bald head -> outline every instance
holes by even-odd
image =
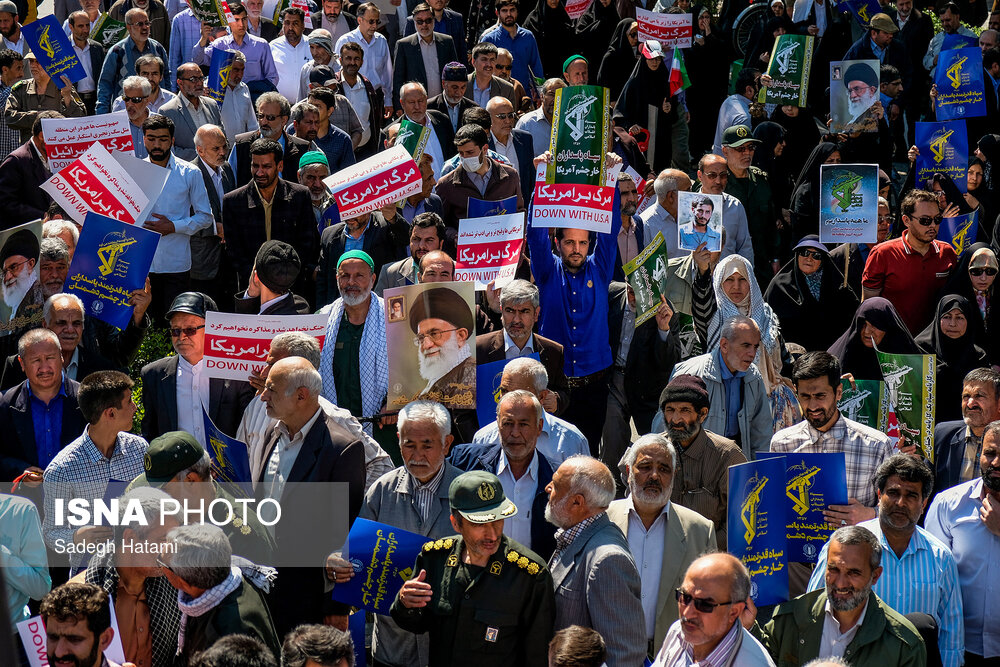
[[[692,645],[695,660],[701,660],[719,645],[722,640],[739,620],[740,615],[750,594],[750,578],[746,569],[738,559],[726,553],[714,553],[697,558],[687,569],[680,589],[681,595],[677,602],[682,634],[685,641]],[[708,611],[700,610],[697,605],[706,603],[713,607]]]
[[[667,169],[660,172],[654,181],[654,191],[659,203],[676,217],[677,197],[677,191],[691,191],[691,179],[682,171],[675,169]]]
[[[227,156],[226,150],[227,138],[221,127],[211,124],[207,124],[199,127],[195,134],[194,139],[196,151],[201,159],[213,169],[219,168]]]
[[[320,374],[308,359],[294,356],[281,359],[272,365],[265,384],[265,389],[260,398],[267,406],[266,410],[269,417],[282,421],[292,435],[315,414],[319,406],[319,396],[322,390],[322,380]]]
[[[724,582],[732,593],[730,597],[734,600],[745,600],[749,595],[750,580],[748,572],[741,561],[728,553],[712,553],[701,556],[693,561],[685,574],[685,579],[696,579],[700,581],[717,580]]]
[[[702,192],[709,194],[722,194],[728,182],[728,164],[725,158],[719,156],[714,154],[706,154],[699,162],[699,166],[697,174],[702,187]]]
[[[445,282],[449,282],[453,280],[454,270],[454,262],[450,256],[445,252],[441,250],[433,250],[426,253],[421,259],[419,264],[418,277],[421,283]]]

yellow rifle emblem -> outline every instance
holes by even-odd
[[[971,226],[975,221],[975,216],[971,215],[967,215],[965,220],[955,232],[952,237],[951,243],[956,252],[960,252],[966,248],[966,238],[970,231]]]
[[[768,479],[765,477],[760,478],[754,489],[747,496],[741,506],[741,518],[746,530],[744,538],[747,543],[750,543],[757,534],[757,507],[760,501],[760,495]]]
[[[100,261],[100,265],[99,270],[102,276],[107,276],[112,272],[118,256],[123,252],[126,247],[136,243],[136,239],[126,239],[126,240],[108,243],[101,246],[98,250],[98,257]]]
[[[46,54],[50,58],[54,58],[55,54],[55,48],[52,44],[49,34],[50,25],[45,25],[38,37],[39,46]]]
[[[949,138],[954,132],[954,130],[949,130],[930,143],[930,149],[934,157],[935,163],[941,163],[945,157],[944,153],[945,147]]]
[[[957,90],[961,84],[961,77],[962,67],[967,58],[968,57],[962,57],[952,64],[946,71],[946,75],[950,82],[952,88]]]
[[[809,495],[808,491],[812,484],[812,479],[821,469],[815,466],[810,469],[803,472],[787,482],[786,494],[794,503],[793,508],[798,515],[803,515],[809,510]]]

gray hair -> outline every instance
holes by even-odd
[[[190,586],[207,590],[219,585],[229,577],[231,570],[232,549],[229,540],[220,527],[209,524],[178,526],[169,531],[166,538],[174,546],[169,564],[170,570]]]
[[[828,656],[829,657],[818,658],[811,660],[802,667],[851,667],[847,661],[840,657]]]
[[[568,495],[582,495],[589,509],[606,509],[615,498],[616,487],[612,474],[605,464],[590,456],[581,454],[577,454],[569,457],[563,461],[563,465],[568,464],[569,487]]]
[[[506,403],[516,403],[529,402],[535,410],[536,419],[540,421],[544,419],[544,410],[536,395],[525,390],[515,390],[505,394],[496,405],[496,414],[499,417],[501,407]]]
[[[549,79],[548,79],[543,83],[542,88],[543,94],[546,94],[552,90],[562,88],[567,86],[566,82],[562,78],[554,77]]]
[[[503,367],[503,374],[520,375],[527,375],[531,377],[533,385],[537,394],[547,389],[548,379],[548,373],[544,366],[541,362],[530,357],[520,357],[512,360]]]
[[[286,116],[290,116],[290,102],[282,95],[274,91],[270,91],[263,93],[257,100],[256,105],[256,109],[259,113],[265,104],[275,104],[279,105],[281,115]]]
[[[70,261],[69,247],[60,237],[47,237],[42,239],[40,246],[39,262],[46,261]]]
[[[85,316],[85,307],[82,301],[77,295],[69,293],[58,293],[48,297],[43,306],[43,322],[47,325],[50,321],[51,312],[54,307],[57,300],[67,299],[80,310],[81,316]]]
[[[300,101],[291,107],[290,118],[292,122],[297,122],[301,121],[306,113],[312,113],[319,114],[319,109],[314,105],[306,101]]]
[[[158,67],[160,75],[163,76],[165,64],[163,60],[159,57],[153,54],[146,54],[136,59],[135,64],[135,71],[138,72],[144,65],[153,64]]]
[[[443,444],[447,436],[451,434],[451,419],[447,409],[439,403],[432,401],[423,400],[410,402],[399,411],[397,422],[397,430],[401,433],[406,424],[411,421],[418,422],[428,421],[434,423],[438,430]]]
[[[47,221],[43,225],[43,230],[42,234],[43,238],[59,238],[59,234],[67,230],[73,239],[75,245],[79,239],[79,229],[71,222],[67,220],[56,219]]]
[[[141,88],[143,96],[149,96],[152,92],[152,83],[147,79],[137,75],[133,75],[125,78],[122,82],[122,94],[125,94],[126,89],[133,88]]]
[[[208,452],[203,450],[201,458],[189,467],[179,472],[174,476],[172,481],[183,481],[189,473],[193,473],[201,480],[205,482],[211,481],[210,473],[211,465],[211,460]]]
[[[133,19],[140,14],[146,15],[148,19],[146,11],[139,8],[133,8],[128,10],[125,14],[125,22],[128,26],[133,24]]]
[[[735,334],[735,330],[739,327],[748,326],[759,332],[759,328],[757,324],[753,319],[741,315],[737,315],[727,320],[722,326],[720,334],[720,339],[732,340]]]
[[[676,175],[672,174],[670,170],[665,170],[660,172],[655,179],[653,185],[656,198],[662,201],[669,193],[678,191],[679,187],[678,179]]]
[[[879,206],[883,206],[890,209],[891,211],[891,207],[888,201],[885,197],[879,196],[878,199],[877,205]]]
[[[312,397],[318,397],[322,391],[322,377],[315,367],[308,368],[294,368],[288,371],[286,377],[286,381],[285,396],[290,396],[296,392],[299,388],[306,388]]]
[[[983,441],[985,441],[987,435],[992,435],[994,439],[1000,440],[1000,419],[992,422],[987,425],[984,431],[983,437]]]
[[[232,52],[234,55],[234,62],[239,62],[245,64],[246,62],[246,56],[240,51],[237,50]]]
[[[662,451],[667,451],[670,455],[673,467],[676,470],[678,464],[676,449],[669,439],[662,434],[656,433],[652,433],[642,436],[626,450],[622,463],[632,469],[638,457],[639,451],[648,448],[656,448]]]
[[[411,81],[406,83],[401,87],[399,95],[401,99],[409,92],[414,90],[418,90],[425,96],[427,96],[427,92],[425,86],[418,81]]]
[[[18,342],[18,356],[23,358],[27,350],[30,346],[45,342],[53,343],[58,349],[62,349],[58,336],[51,330],[44,328],[36,328],[30,330],[21,336]]]
[[[314,337],[301,331],[289,331],[277,335],[271,340],[270,349],[272,353],[280,353],[281,358],[290,357],[302,357],[311,363],[314,368],[319,368],[320,360],[320,348],[318,340]]]
[[[526,280],[520,279],[515,279],[502,288],[500,294],[500,301],[501,307],[508,305],[518,304],[530,301],[533,308],[537,308],[540,304],[540,295],[538,287],[534,284]]]
[[[302,176],[309,171],[312,170],[322,169],[327,175],[331,174],[328,166],[320,162],[316,162],[300,167],[297,171],[297,176],[300,181]]]
[[[194,142],[196,146],[201,147],[209,135],[214,135],[218,138],[221,137],[225,142],[227,139],[224,130],[219,126],[212,124],[206,124],[200,126],[197,130],[194,136]]]
[[[849,546],[864,545],[868,545],[870,548],[869,564],[872,571],[880,566],[882,554],[882,547],[879,541],[872,532],[865,528],[857,525],[848,525],[838,529],[830,536],[830,541]]]
[[[124,493],[119,500],[121,506],[127,506],[132,500],[136,500],[143,517],[145,525],[139,524],[120,525],[113,527],[113,538],[115,545],[123,544],[125,530],[130,528],[139,536],[143,538],[156,528],[162,525],[161,507],[164,500],[170,501],[172,497],[160,489],[147,486],[138,486]]]

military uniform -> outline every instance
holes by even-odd
[[[750,166],[745,178],[738,178],[730,171],[724,192],[740,200],[746,212],[748,229],[752,244],[756,266],[763,267],[756,274],[761,277],[766,277],[771,271],[769,262],[777,257],[778,244],[776,223],[777,217],[773,201],[772,192],[766,172],[757,167]],[[760,282],[766,286],[767,282]]]
[[[462,561],[463,541],[460,535],[451,537],[426,543],[415,561],[414,572],[427,571],[426,582],[433,587],[433,597],[426,607],[407,609],[397,597],[391,608],[391,617],[401,627],[413,633],[430,633],[430,665],[472,665],[476,667],[547,666],[548,643],[552,636],[555,611],[551,576],[542,558],[505,535],[485,567],[469,566]]]
[[[44,90],[39,90],[34,79],[27,79],[16,82],[7,100],[3,114],[6,127],[19,130],[22,143],[31,138],[31,129],[38,112],[50,110],[60,112],[66,117],[82,117],[87,115],[86,107],[74,89],[70,105],[64,104],[60,90],[61,83],[51,79]],[[29,67],[26,62],[25,71]]]

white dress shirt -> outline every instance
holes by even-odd
[[[506,519],[503,532],[512,539],[530,548],[535,549],[531,542],[531,529],[532,507],[533,501],[538,492],[538,453],[536,449],[526,471],[519,479],[515,480],[505,452],[501,449],[500,459],[498,463],[497,474],[503,488],[506,497],[512,501],[517,508],[517,514]]]
[[[370,104],[365,85],[361,78],[357,77],[356,83],[353,87],[348,84],[346,80],[342,80],[341,87],[343,95],[347,98],[354,109],[361,123],[362,129],[362,137],[359,146],[365,145],[371,137],[371,125],[369,122],[369,116],[371,111]]]
[[[228,88],[220,111],[223,129],[227,137],[227,141],[230,146],[235,145],[235,138],[237,134],[259,130],[259,124],[256,117],[248,86],[242,82],[235,88]]]
[[[508,134],[508,142],[505,144],[500,141],[495,134],[491,133],[495,151],[507,158],[513,168],[519,173],[519,164],[513,140],[513,134]]]
[[[386,96],[386,100],[391,101],[393,70],[387,39],[376,31],[373,36],[372,41],[368,42],[361,36],[360,29],[355,29],[342,36],[337,40],[334,53],[339,54],[343,45],[349,41],[357,42],[362,48],[364,52],[363,64],[359,72],[370,80],[374,88],[381,88]],[[340,66],[334,61],[330,62],[335,65],[335,71],[340,71]]]
[[[644,613],[647,640],[654,637],[656,616],[658,608],[657,602],[665,543],[665,539],[669,500],[647,531],[635,508],[631,496],[629,498],[627,542],[641,578],[641,601]]]
[[[303,37],[296,46],[290,45],[285,36],[281,36],[270,43],[271,54],[279,77],[276,89],[293,104],[299,100],[300,73],[304,64],[312,60],[312,56],[307,39]]]
[[[432,35],[429,43],[419,36],[418,41],[427,79],[427,93],[428,97],[434,97],[442,92],[441,74],[442,66],[439,62],[436,45]]]
[[[178,429],[192,434],[203,447],[207,447],[204,425],[202,404],[208,393],[209,378],[204,373],[204,360],[200,361],[196,364],[192,365],[182,357],[179,357],[176,380],[176,396],[178,420]]]
[[[90,46],[89,43],[83,48],[78,47],[75,41],[72,41],[74,50],[85,71],[86,76],[74,84],[78,93],[91,93],[96,91],[96,86],[92,63],[89,53]]]
[[[200,98],[197,109],[193,104],[186,96],[180,95],[182,105],[187,109],[195,123],[196,128],[205,125],[210,124],[212,118],[209,113],[206,105]]]
[[[534,353],[533,344],[533,335],[528,337],[527,341],[523,348],[519,348],[507,332],[506,329],[502,329],[505,348],[505,359],[510,360],[523,356],[527,356]]]
[[[866,599],[862,611],[855,624],[845,632],[841,633],[839,621],[834,616],[829,600],[825,604],[824,622],[823,629],[818,657],[843,657],[845,651],[857,633],[864,621],[867,610],[868,599]]]
[[[317,420],[323,412],[322,407],[318,407],[315,413],[305,425],[291,438],[284,423],[279,421],[275,424],[274,428],[280,434],[268,460],[263,481],[265,490],[268,497],[276,499],[281,498],[284,486],[288,478],[303,444],[304,440]]]

